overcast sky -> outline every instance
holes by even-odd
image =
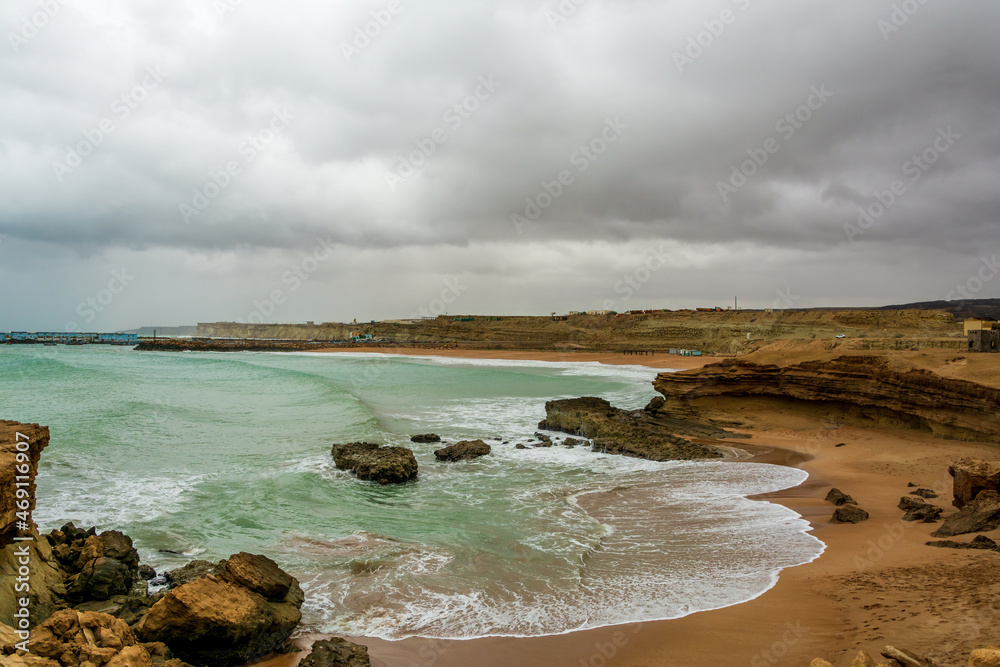
[[[612,0],[268,2],[261,0],[5,0],[0,12],[0,329],[101,330],[225,320],[285,322],[361,320],[457,313],[546,314],[553,311],[721,305],[770,306],[874,305],[947,298],[1000,296],[998,225],[1000,218],[1000,4],[991,0],[794,0]]]

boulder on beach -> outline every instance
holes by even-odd
[[[919,488],[915,490],[910,492],[911,495],[915,495],[924,498],[930,499],[937,498],[938,494],[932,490],[923,488]]]
[[[904,521],[922,521],[926,523],[933,523],[939,518],[943,511],[943,508],[933,505],[918,497],[902,496],[897,507],[903,510],[907,513],[902,517]]]
[[[957,512],[947,517],[940,528],[931,535],[935,537],[947,537],[974,532],[983,532],[993,530],[1000,526],[1000,494],[993,490],[985,490],[980,492],[972,502],[965,505]]]
[[[836,509],[829,523],[851,523],[855,524],[867,520],[869,516],[868,512],[854,505],[845,504]]]
[[[837,488],[832,488],[828,493],[825,498],[826,501],[838,506],[846,504],[857,505],[857,504],[850,495],[846,494]]]
[[[948,472],[954,479],[953,484],[954,506],[960,509],[975,499],[981,491],[987,490],[1000,491],[1000,462],[987,461],[969,458],[965,458],[948,467]]]
[[[977,535],[971,542],[961,542],[950,540],[930,541],[925,543],[929,546],[948,548],[965,549],[978,549],[1000,551],[1000,546],[993,540],[983,535]]]
[[[470,441],[462,441],[435,451],[434,454],[439,461],[456,461],[467,460],[477,458],[491,453],[491,449],[490,445],[481,440],[474,440]]]
[[[417,462],[411,450],[403,447],[383,447],[376,444],[361,442],[333,445],[332,452],[337,469],[352,471],[359,479],[375,481],[381,485],[401,483],[416,479],[418,472]]]
[[[137,626],[137,633],[144,641],[165,643],[178,657],[195,664],[222,667],[235,666],[279,649],[290,636],[301,618],[300,608],[305,598],[297,581],[267,557],[241,552],[220,563],[216,572],[191,581],[170,591],[154,605]]]
[[[1000,667],[1000,648],[992,647],[973,650],[970,655],[969,662],[969,667]]]
[[[318,641],[313,644],[310,654],[297,664],[301,667],[372,667],[366,646],[355,644],[341,638],[332,638]]]
[[[66,599],[72,603],[107,600],[114,596],[128,594],[141,579],[139,575],[139,556],[133,545],[131,538],[119,531],[105,531],[98,534],[95,528],[85,530],[76,528],[72,523],[68,523],[60,530],[50,532],[46,537],[55,557],[65,574]]]
[[[437,434],[429,433],[427,434],[420,434],[411,436],[410,440],[415,443],[433,443],[440,442],[441,438]]]

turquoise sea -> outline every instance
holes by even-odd
[[[621,407],[638,408],[654,396],[651,369],[593,364],[468,360],[371,354],[149,353],[104,346],[1,346],[0,351],[0,417],[49,425],[53,438],[41,461],[35,521],[46,531],[71,520],[78,526],[122,530],[133,537],[143,559],[161,571],[197,558],[216,560],[239,551],[267,554],[300,580],[306,594],[303,629],[393,639],[414,636],[453,638],[555,634],[588,627],[674,617],[746,601],[772,587],[781,569],[814,560],[824,548],[794,511],[772,503],[747,500],[745,496],[790,487],[806,479],[803,471],[764,464],[713,462],[659,463],[562,447],[516,450],[513,445],[533,436],[547,400],[596,394]],[[421,468],[418,482],[388,488],[360,481],[333,467],[331,444],[358,440],[412,447]],[[439,445],[412,445],[410,434],[436,432],[448,441],[481,438],[493,445],[493,455],[469,462],[437,463],[432,453]]]

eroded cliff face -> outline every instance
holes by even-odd
[[[33,424],[24,424],[14,421],[0,420],[0,491],[0,548],[13,544],[13,538],[19,533],[17,512],[22,512],[22,516],[30,515],[35,506],[35,477],[41,452],[49,443],[49,428]],[[24,489],[24,498],[18,498],[18,489]],[[22,510],[18,506],[19,500],[24,504]]]
[[[929,431],[940,437],[965,440],[982,440],[1000,442],[1000,390],[965,380],[944,377],[928,370],[916,368],[907,361],[880,356],[847,355],[827,360],[808,361],[787,365],[764,364],[742,359],[731,359],[690,371],[659,374],[653,385],[666,399],[666,409],[682,412],[695,401],[709,397],[768,397],[777,400],[837,408],[862,420]]]

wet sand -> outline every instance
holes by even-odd
[[[776,586],[750,602],[677,619],[611,627],[536,638],[491,638],[462,641],[411,639],[395,642],[366,638],[352,638],[369,647],[373,665],[388,667],[578,667],[632,667],[742,665],[808,665],[813,657],[823,657],[838,667],[847,667],[860,647],[876,655],[887,644],[918,651],[945,665],[965,664],[972,648],[1000,644],[1000,587],[1000,553],[936,548],[924,545],[939,524],[903,523],[897,501],[909,492],[908,482],[937,491],[941,497],[931,501],[952,512],[948,464],[964,456],[1000,459],[1000,445],[942,440],[914,431],[871,429],[832,423],[807,410],[759,399],[728,399],[712,405],[745,422],[750,439],[732,442],[735,447],[754,450],[754,461],[801,467],[811,475],[804,484],[757,499],[784,504],[808,519],[827,549],[815,562],[782,571]],[[835,507],[822,499],[833,485],[852,495],[872,517],[858,525],[827,523]],[[616,362],[573,355],[498,352],[478,358],[519,358]],[[680,367],[669,362],[683,360],[702,365],[712,359],[666,356],[666,360],[647,358],[651,368]],[[292,666],[306,653],[279,656],[260,664]],[[641,357],[609,356],[639,364]],[[441,351],[457,356],[473,356],[466,351]],[[1000,529],[986,535],[1000,541]],[[302,637],[301,646],[316,638]]]

